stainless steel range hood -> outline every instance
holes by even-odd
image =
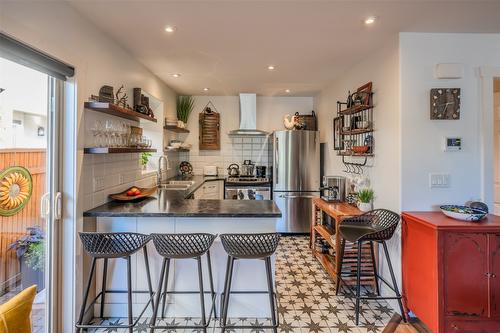
[[[265,131],[259,130],[256,127],[256,94],[250,93],[243,93],[239,95],[240,97],[240,122],[239,129],[233,130],[228,133],[229,136],[267,136],[269,133]]]

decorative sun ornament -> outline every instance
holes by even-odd
[[[11,167],[0,173],[0,216],[11,216],[23,209],[31,196],[32,192],[32,177],[28,170],[22,167],[17,166],[15,167]]]

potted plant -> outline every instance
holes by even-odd
[[[146,170],[149,159],[152,155],[151,153],[147,152],[142,152],[140,158],[140,163],[144,171],[145,170]]]
[[[21,282],[23,289],[32,285],[37,285],[37,290],[40,291],[44,289],[44,274],[45,252],[45,237],[44,233],[40,227],[35,226],[26,228],[28,233],[17,240],[9,246],[9,249],[15,250],[17,256],[20,261],[21,275]]]
[[[374,192],[372,189],[368,188],[363,188],[365,189],[361,189],[358,193],[358,207],[361,211],[366,212],[372,210],[372,205],[374,197]]]
[[[190,114],[193,108],[194,104],[194,98],[191,96],[177,96],[177,110],[178,126],[182,128],[185,128]]]

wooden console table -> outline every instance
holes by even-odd
[[[338,272],[338,268],[340,265],[340,256],[336,254],[341,252],[341,239],[339,231],[339,227],[343,219],[350,217],[361,215],[363,212],[356,207],[344,202],[335,202],[329,203],[318,197],[312,199],[312,212],[311,231],[310,246],[313,254],[336,283],[339,283]],[[346,242],[344,257],[343,271],[351,271],[352,278],[342,278],[345,282],[350,284],[355,282],[356,264],[357,249],[355,243]],[[363,245],[362,270],[373,272],[372,260],[371,259],[370,245],[367,243]],[[315,249],[315,242],[318,237],[324,239],[332,249],[329,253],[321,253]],[[375,285],[375,279],[372,277],[362,277],[361,281],[363,285]],[[324,219],[325,214],[331,217],[332,225],[328,225]]]

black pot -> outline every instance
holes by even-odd
[[[37,293],[44,289],[44,282],[45,284],[44,276],[44,272],[42,271],[35,270],[28,266],[26,264],[24,257],[21,257],[20,261],[21,275],[21,283],[23,289],[27,288],[33,285],[37,285]]]
[[[266,166],[257,166],[256,169],[256,176],[258,177],[262,177],[262,178],[266,177]]]

